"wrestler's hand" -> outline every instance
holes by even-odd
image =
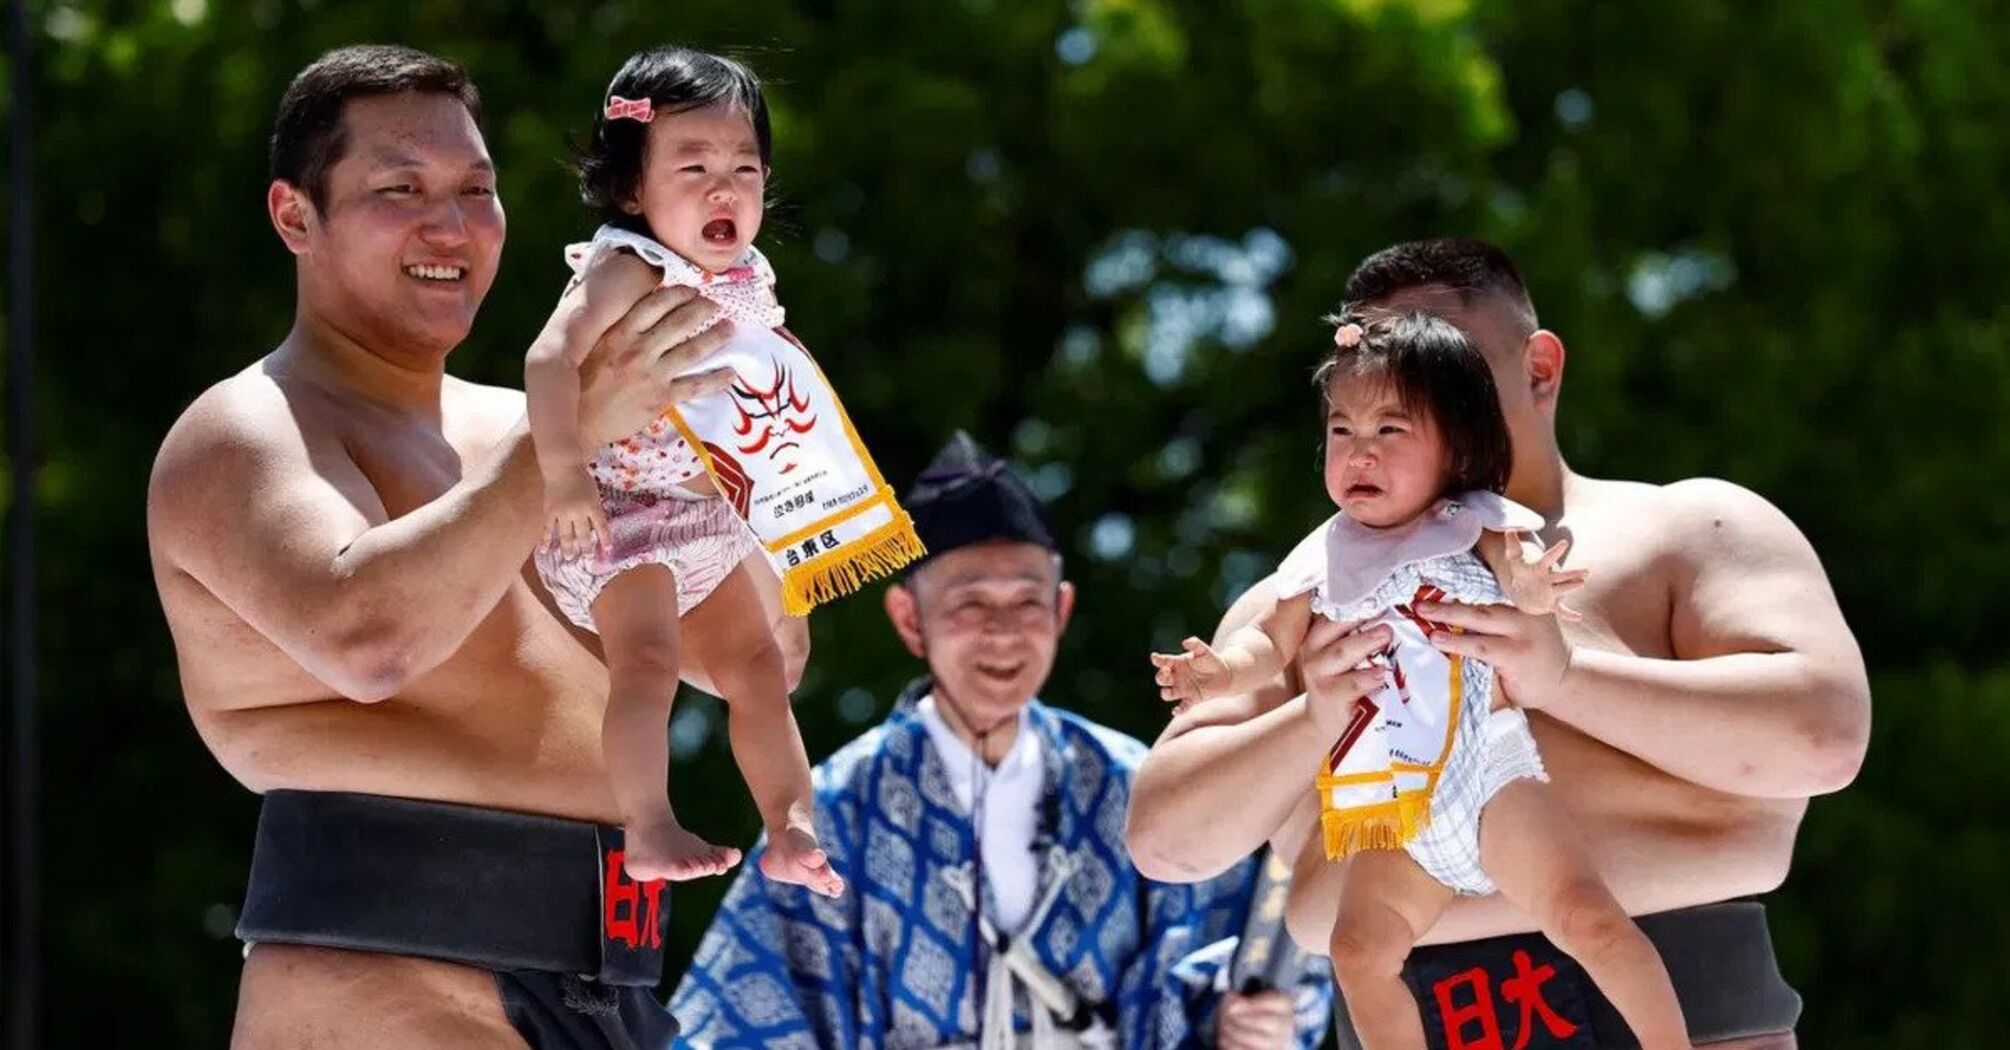
[[[1512,529],[1504,532],[1505,555],[1498,575],[1500,584],[1509,601],[1520,611],[1535,614],[1553,613],[1565,622],[1579,622],[1583,617],[1562,603],[1562,595],[1583,585],[1589,574],[1588,570],[1560,570],[1558,565],[1569,549],[1570,540],[1560,540],[1534,560],[1526,555],[1523,539],[1528,535],[1524,530]]]
[[[1291,998],[1283,991],[1271,989],[1245,995],[1234,992],[1225,993],[1216,1018],[1215,1045],[1223,1050],[1284,1050],[1294,1045],[1296,1036],[1294,1008]]]
[[[1525,709],[1540,710],[1558,693],[1572,664],[1572,651],[1555,616],[1531,614],[1507,605],[1473,605],[1428,601],[1415,607],[1419,615],[1440,624],[1461,629],[1462,634],[1444,630],[1433,631],[1428,641],[1440,651],[1484,660],[1491,664],[1508,700]]]
[[[1369,658],[1393,645],[1393,630],[1386,624],[1339,623],[1321,616],[1315,618],[1300,646],[1297,657],[1311,719],[1329,739],[1337,739],[1344,730],[1358,701],[1380,689],[1385,681],[1383,668],[1368,664]]]
[[[728,367],[682,376],[725,343],[732,333],[731,321],[714,319],[718,308],[689,287],[656,287],[640,298],[606,330],[580,364],[580,431],[588,447],[600,445],[640,431],[672,404],[704,397],[725,390],[735,374]]]
[[[1228,666],[1212,647],[1194,636],[1182,641],[1184,652],[1180,654],[1150,654],[1162,700],[1176,701],[1175,714],[1184,711],[1186,707],[1211,695],[1218,696],[1230,691],[1233,676]]]
[[[611,533],[597,487],[587,469],[583,466],[545,479],[547,524],[545,542],[569,560],[596,548],[604,555],[612,549]]]

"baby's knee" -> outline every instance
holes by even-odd
[[[788,689],[783,648],[766,631],[749,631],[744,638],[735,640],[728,651],[706,661],[706,666],[722,698],[733,704],[770,702],[778,698],[786,704]]]
[[[1600,954],[1617,944],[1631,933],[1633,923],[1604,885],[1594,879],[1573,879],[1554,891],[1549,902],[1550,924],[1553,937],[1564,949],[1575,957]]]
[[[1398,924],[1374,921],[1344,912],[1336,919],[1329,942],[1329,958],[1337,977],[1350,980],[1357,977],[1379,977],[1399,974],[1412,946],[1407,936],[1399,935]]]
[[[607,666],[611,675],[643,675],[676,678],[679,673],[682,653],[679,639],[674,631],[632,632],[615,637],[603,637],[603,644]]]
[[[782,619],[775,632],[775,642],[779,649],[786,688],[791,694],[799,687],[809,658],[811,643],[806,618],[789,616]]]

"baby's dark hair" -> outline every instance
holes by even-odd
[[[648,124],[634,119],[608,119],[605,106],[615,95],[628,100],[648,99],[657,117],[725,102],[746,111],[753,126],[763,167],[770,164],[772,142],[769,114],[759,80],[749,68],[734,59],[686,47],[662,46],[630,56],[614,77],[600,103],[591,139],[577,154],[576,161],[583,203],[597,211],[602,221],[646,233],[639,216],[630,216],[622,206],[635,195],[645,162]]]
[[[1337,345],[1313,376],[1324,407],[1330,409],[1331,385],[1338,376],[1377,376],[1392,384],[1400,402],[1411,413],[1430,418],[1446,448],[1446,476],[1440,498],[1478,489],[1501,494],[1506,488],[1512,462],[1512,443],[1490,368],[1480,352],[1456,325],[1422,311],[1397,314],[1346,314],[1325,318],[1339,330],[1349,325],[1359,325],[1361,336],[1351,346]]]

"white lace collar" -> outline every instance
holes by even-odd
[[[1325,605],[1346,606],[1372,593],[1384,579],[1405,566],[1469,550],[1478,540],[1482,531],[1539,530],[1545,523],[1534,511],[1492,492],[1474,491],[1441,501],[1409,523],[1389,528],[1370,528],[1339,512],[1306,537],[1284,560],[1276,575],[1280,597],[1294,597],[1320,588]]]

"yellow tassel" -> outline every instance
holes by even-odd
[[[1340,860],[1364,849],[1399,849],[1402,843],[1400,818],[1394,805],[1380,805],[1347,811],[1331,811],[1321,814],[1325,853],[1328,860]]]
[[[1341,810],[1325,809],[1321,816],[1325,854],[1328,860],[1340,860],[1362,850],[1403,848],[1429,823],[1432,800],[1427,792],[1416,791],[1387,802]]]
[[[847,543],[839,551],[786,571],[782,583],[785,612],[793,616],[805,616],[817,605],[854,592],[873,580],[889,575],[925,554],[925,549],[911,523],[904,514],[863,537]]]
[[[1400,796],[1397,801],[1402,828],[1402,837],[1405,844],[1413,840],[1429,823],[1432,805],[1431,795],[1424,791],[1420,791]]]

